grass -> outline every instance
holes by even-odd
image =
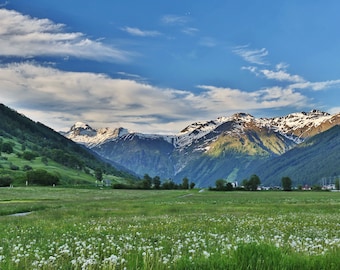
[[[324,192],[216,192],[192,190],[156,191],[128,190],[26,187],[0,188],[0,269],[338,269],[340,245],[340,193]],[[14,217],[7,214],[32,211],[31,215]]]

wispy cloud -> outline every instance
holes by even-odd
[[[161,19],[162,23],[169,25],[182,25],[188,22],[189,18],[187,16],[169,15],[164,15]]]
[[[334,87],[340,87],[340,80],[326,80],[328,81],[316,82],[312,82],[306,81],[307,82],[296,83],[289,86],[293,89],[310,89],[315,91],[319,91],[328,89]]]
[[[21,57],[50,56],[73,57],[89,59],[93,60],[114,62],[119,61],[128,61],[132,55],[129,52],[110,46],[104,44],[98,40],[92,40],[86,37],[83,33],[77,32],[65,32],[65,25],[55,23],[48,19],[43,19],[33,18],[15,11],[4,9],[0,9],[0,55],[5,56]]]
[[[233,52],[238,55],[240,56],[246,61],[253,64],[264,65],[268,64],[267,63],[265,60],[265,58],[268,54],[268,52],[266,48],[257,49],[253,49],[249,48],[249,45],[246,45],[242,46],[238,46],[233,49]]]
[[[296,82],[296,83],[305,81],[301,76],[297,75],[292,75],[282,70],[277,71],[267,70],[269,69],[260,70],[260,71],[267,79],[271,79],[281,81]]]
[[[122,30],[130,34],[130,35],[144,37],[153,37],[161,35],[161,33],[157,31],[152,31],[142,30],[138,28],[134,27],[129,27],[127,26],[120,29]]]
[[[291,106],[302,106],[308,103],[307,97],[291,88],[284,88],[276,87],[249,92],[238,89],[234,89],[203,85],[197,86],[202,90],[198,93],[184,90],[157,87],[139,81],[135,79],[114,79],[102,74],[79,72],[66,72],[50,67],[41,66],[34,63],[21,63],[0,66],[0,89],[7,90],[2,92],[2,102],[33,118],[49,125],[56,129],[64,129],[70,126],[75,122],[80,120],[102,126],[120,125],[135,130],[150,132],[167,133],[177,131],[182,127],[190,123],[195,119],[213,119],[223,113],[243,111],[245,107],[249,111],[253,110]]]
[[[190,36],[196,35],[199,31],[199,29],[191,27],[187,27],[187,28],[182,29],[182,32],[188,35],[192,35]]]
[[[208,47],[215,47],[217,44],[216,40],[210,37],[204,37],[200,39],[199,43],[201,46]]]
[[[316,82],[312,82],[305,79],[299,75],[293,75],[287,72],[286,69],[288,65],[284,63],[280,63],[276,65],[276,70],[264,69],[260,69],[254,66],[250,66],[242,67],[241,69],[249,71],[257,76],[262,76],[267,79],[274,80],[281,82],[286,82],[286,88],[295,90],[298,89],[303,89],[315,91],[319,91],[328,89],[336,87],[340,87],[340,79],[336,80],[331,80]]]
[[[146,82],[147,80],[147,79],[139,75],[135,74],[127,73],[128,72],[124,72],[120,71],[122,72],[118,72],[116,73],[126,79],[130,79],[135,80],[139,82]]]
[[[293,75],[289,74],[286,70],[282,69],[284,67],[280,65],[277,65],[277,69],[276,70],[264,69],[260,69],[254,66],[242,67],[243,70],[247,70],[253,73],[257,76],[263,76],[267,79],[279,81],[284,82],[298,83],[302,83],[306,81],[300,76],[298,75]]]

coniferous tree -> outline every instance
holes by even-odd
[[[182,186],[181,184],[182,189],[189,189],[189,179],[186,177],[185,176],[182,180]]]
[[[282,187],[284,191],[291,191],[292,187],[292,180],[288,177],[282,177],[281,181]]]

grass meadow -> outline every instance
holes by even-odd
[[[0,269],[300,269],[340,269],[340,192],[219,192],[191,190],[155,191],[133,190],[92,189],[25,187],[0,188]],[[11,214],[31,212],[27,215],[17,216]]]

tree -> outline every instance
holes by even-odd
[[[154,190],[155,189],[160,189],[161,181],[159,176],[155,176],[153,179]]]
[[[258,187],[261,183],[260,178],[256,175],[255,174],[251,176],[249,180],[248,179],[244,179],[242,183],[245,189],[248,190],[252,191],[256,191]]]
[[[225,190],[225,186],[226,182],[224,179],[219,179],[215,181],[216,190],[218,191],[222,191]]]
[[[13,179],[11,177],[7,175],[2,175],[4,176],[0,176],[0,187],[4,187],[9,186],[13,183]]]
[[[189,189],[189,179],[186,177],[185,176],[182,180],[182,187],[181,185],[182,189]]]
[[[166,190],[168,190],[177,189],[178,187],[178,185],[174,182],[172,182],[174,181],[170,179],[166,181],[162,184],[162,188]]]
[[[1,151],[5,153],[9,154],[13,153],[13,145],[9,142],[5,142],[2,144],[2,148]]]
[[[242,182],[242,186],[243,186],[245,190],[250,190],[250,186],[249,181],[248,179],[244,179]]]
[[[142,188],[145,189],[150,189],[152,184],[152,178],[147,174],[145,174],[143,178],[142,184]]]
[[[193,182],[191,182],[190,185],[190,189],[193,189],[195,187],[195,183]]]
[[[27,160],[30,161],[34,160],[37,156],[37,154],[30,151],[25,151],[24,153],[23,151],[22,158]]]
[[[335,180],[335,186],[336,190],[339,190],[340,188],[340,178],[339,178]]]
[[[284,191],[291,191],[292,187],[292,180],[288,177],[282,177],[281,181],[282,187]]]
[[[250,187],[252,191],[256,191],[258,187],[261,183],[260,178],[255,174],[251,176],[249,180],[250,184]]]
[[[47,165],[48,164],[48,160],[46,156],[44,156],[41,158],[41,162],[45,165]]]
[[[28,182],[34,184],[45,185],[49,185],[58,184],[59,180],[58,176],[55,175],[50,173],[45,170],[41,169],[36,169],[38,170],[31,170],[26,172],[26,177]]]
[[[103,174],[101,169],[100,168],[96,168],[95,173],[95,177],[98,181],[102,181],[103,177]]]

